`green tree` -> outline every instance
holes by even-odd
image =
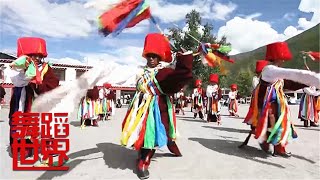
[[[244,70],[242,69],[237,75],[237,77],[234,82],[235,83],[238,85],[238,92],[240,96],[245,97],[250,96],[252,91],[252,84],[253,72],[248,68]]]
[[[208,23],[202,25],[201,17],[199,12],[193,10],[187,14],[185,19],[186,23],[187,30],[186,32],[185,32],[180,29],[175,27],[173,28],[169,28],[169,34],[167,35],[173,43],[176,48],[181,47],[188,50],[192,50],[193,52],[197,52],[199,47],[199,42],[198,42],[188,35],[186,33],[188,33],[197,39],[201,42],[209,43],[214,44],[212,43],[217,43],[225,45],[231,45],[227,41],[226,37],[224,37],[218,42],[216,37],[212,34],[213,28],[212,24]],[[210,73],[220,73],[220,83],[222,87],[226,86],[228,82],[226,77],[221,76],[220,71],[218,67],[213,68],[208,66],[204,66],[201,60],[201,56],[194,56],[195,59],[193,63],[193,73],[194,81],[189,84],[187,89],[187,93],[190,93],[194,83],[195,79],[202,79],[204,88],[208,83]]]

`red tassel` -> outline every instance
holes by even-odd
[[[309,57],[313,60],[315,61],[319,61],[320,63],[320,52],[308,52]]]
[[[211,48],[214,49],[219,49],[220,45],[218,44],[211,44]]]

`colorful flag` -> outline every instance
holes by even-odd
[[[114,36],[116,36],[122,32],[124,28],[129,28],[134,26],[143,20],[146,19],[150,18],[151,14],[150,11],[150,7],[146,0],[123,0],[113,8],[102,14],[99,18],[99,31],[102,33],[107,37],[110,33]]]

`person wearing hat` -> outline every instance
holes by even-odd
[[[251,126],[251,131],[250,131],[248,136],[241,146],[240,144],[239,148],[241,148],[247,144],[252,134],[254,133],[256,125],[257,122],[252,123],[252,117],[254,111],[255,115],[253,116],[258,116],[258,113],[262,110],[258,110],[255,106],[257,105],[257,94],[259,90],[257,87],[259,85],[261,77],[261,73],[263,70],[263,68],[269,64],[269,61],[263,60],[259,60],[256,62],[256,66],[255,70],[256,76],[253,77],[252,86],[253,90],[251,96],[251,100],[250,104],[249,111],[246,116],[243,123],[245,123]]]
[[[307,87],[303,89],[304,94],[302,95],[299,108],[299,113],[298,117],[304,122],[304,127],[309,127],[309,125],[310,123],[310,126],[317,127],[319,126],[319,120],[320,104],[320,100],[319,102],[320,96],[320,90],[318,90],[313,86],[311,87]]]
[[[291,156],[291,153],[286,152],[285,148],[291,139],[297,137],[294,127],[289,115],[289,107],[284,93],[284,89],[291,90],[297,90],[309,86],[315,86],[319,88],[320,75],[316,73],[304,70],[280,68],[283,62],[292,58],[292,55],[286,42],[278,42],[267,45],[266,59],[272,63],[263,68],[260,81],[254,92],[253,99],[254,103],[252,107],[249,111],[246,118],[246,122],[255,126],[254,130],[255,138],[258,139],[260,146],[265,152],[268,152],[271,143],[274,147],[273,155],[276,156],[278,155],[286,157]]]
[[[121,144],[129,148],[133,148],[138,151],[137,170],[138,178],[145,179],[149,177],[148,167],[155,152],[156,148],[166,146],[176,156],[181,156],[180,150],[175,142],[176,138],[176,118],[173,106],[170,97],[181,90],[192,78],[192,67],[193,57],[192,52],[181,53],[177,53],[176,58],[176,63],[175,68],[170,67],[172,56],[168,39],[163,34],[153,33],[146,36],[144,45],[143,56],[148,61],[143,70],[137,77],[136,92],[125,116],[122,126]]]
[[[27,112],[31,112],[32,103],[36,97],[55,88],[59,86],[59,80],[54,73],[53,69],[45,62],[42,60],[48,55],[46,49],[46,42],[44,39],[35,37],[22,37],[17,40],[17,59],[12,62],[9,66],[13,70],[10,78],[14,84],[13,91],[10,102],[9,118],[10,132],[10,146],[12,151],[12,145],[14,139],[12,135],[16,132],[15,128],[12,124],[12,117],[14,113],[18,111],[26,113]],[[31,155],[32,153],[30,149],[27,149],[27,154]],[[27,143],[32,143],[31,139],[27,139]]]
[[[86,96],[81,99],[79,108],[78,113],[78,119],[80,119],[80,123],[81,127],[88,126],[93,126],[97,127],[98,125],[97,118],[98,120],[97,106],[97,102],[99,98],[99,91],[97,86],[96,85],[93,89],[89,89],[86,94]]]
[[[100,117],[100,119],[108,118],[108,116],[110,116],[114,115],[115,111],[114,106],[115,97],[115,93],[113,92],[111,88],[113,86],[109,83],[104,83],[103,86],[103,88],[99,90],[98,110],[98,113]]]
[[[231,84],[230,89],[232,90],[229,93],[229,101],[230,99],[228,108],[230,115],[230,116],[234,116],[239,117],[237,114],[238,109],[238,105],[237,101],[238,97],[237,85],[235,84]]]
[[[179,115],[180,110],[184,116],[185,114],[184,109],[183,109],[185,105],[185,102],[184,89],[182,89],[177,93],[175,93],[176,104],[175,108],[176,110],[176,114],[177,112]]]
[[[196,118],[199,113],[199,115],[200,119],[204,120],[204,114],[203,110],[204,104],[204,99],[205,93],[203,88],[202,87],[202,81],[199,79],[198,78],[195,82],[195,89],[194,87],[192,96],[193,104],[193,109],[192,109],[194,113],[194,119]]]
[[[222,92],[219,86],[219,75],[217,74],[210,74],[209,79],[210,84],[207,87],[206,91],[206,95],[208,99],[207,108],[207,122],[218,122],[218,125],[222,124],[221,123],[220,111],[221,109],[220,100],[222,97]]]
[[[320,102],[320,92],[319,88],[317,91],[316,87],[312,86],[313,87],[307,87],[303,89],[304,94],[302,95],[300,103],[299,110],[298,118],[302,120],[304,123],[304,127],[309,127],[309,125],[314,127],[318,127],[319,126],[319,122]],[[306,59],[307,55],[311,59],[316,62],[320,62],[320,53],[318,52],[314,52],[310,51],[308,52],[302,52],[304,61],[305,61],[305,65],[308,70],[310,70],[310,69],[307,64]]]

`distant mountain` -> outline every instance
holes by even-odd
[[[302,57],[299,51],[320,51],[319,35],[320,33],[319,24],[314,27],[298,35],[291,38],[286,41],[288,44],[293,56],[292,60],[284,63],[284,67],[299,69],[305,69],[304,62]],[[248,68],[253,71],[255,67],[255,63],[257,60],[261,60],[265,58],[266,48],[265,46],[259,48],[249,52],[238,54],[231,57],[237,61],[233,64],[227,64],[227,68],[230,72],[230,74],[235,75],[242,69],[246,69]],[[307,62],[309,67],[313,70],[319,72],[319,63],[313,63],[308,57]]]

